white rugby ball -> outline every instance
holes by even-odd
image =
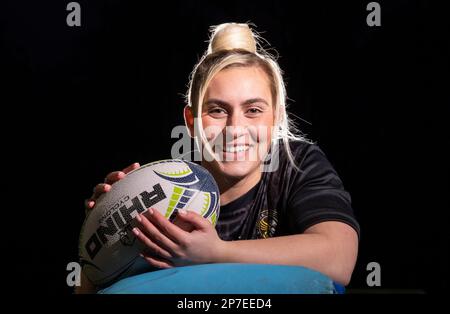
[[[85,274],[96,286],[105,286],[123,278],[151,270],[152,268],[139,254],[144,247],[135,237],[132,230],[136,225],[135,218],[137,214],[147,211],[150,207],[157,210],[168,219],[172,221],[176,216],[179,209],[184,209],[197,212],[215,225],[218,219],[220,206],[219,201],[219,190],[213,177],[206,169],[194,163],[182,160],[172,159],[150,163],[131,172],[124,178],[112,184],[111,190],[100,196],[95,205],[84,221],[80,235],[79,244],[80,260]]]

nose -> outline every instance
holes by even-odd
[[[227,141],[233,140],[242,136],[246,134],[246,130],[247,126],[246,124],[245,117],[239,112],[234,111],[228,116],[227,123],[225,128],[225,132]]]

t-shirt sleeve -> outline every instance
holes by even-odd
[[[347,224],[354,228],[359,236],[360,232],[359,224],[355,218],[351,203],[351,196],[344,188],[343,184],[337,173],[326,157],[322,150],[316,145],[308,145],[301,154],[298,152],[293,155],[297,156],[301,156],[296,158],[296,162],[299,166],[300,170],[296,171],[291,186],[287,206],[287,215],[289,227],[294,234],[298,233],[302,233],[308,228],[318,223],[328,221],[339,221]]]

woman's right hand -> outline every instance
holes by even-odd
[[[111,185],[116,182],[122,179],[130,172],[140,167],[140,163],[134,163],[120,171],[115,171],[108,174],[105,178],[104,183],[100,183],[95,186],[93,190],[93,193],[91,197],[85,201],[85,209],[87,213],[92,210],[95,205],[96,201],[100,195],[107,192],[111,189]]]

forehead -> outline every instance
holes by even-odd
[[[215,75],[208,86],[205,96],[205,102],[210,98],[217,98],[232,103],[259,97],[264,99],[270,104],[271,96],[270,82],[266,73],[259,67],[253,66],[249,67],[239,66],[224,69]]]

